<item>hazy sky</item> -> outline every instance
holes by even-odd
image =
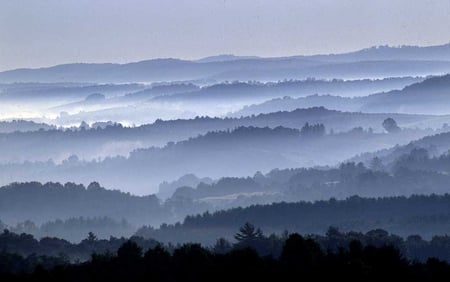
[[[301,54],[333,53],[354,50],[375,45],[430,45],[448,43],[450,39],[450,0],[340,0],[223,0],[219,1],[211,0],[122,0],[0,0],[0,70],[22,67],[46,66],[70,62],[127,62],[159,57],[171,57],[191,59],[218,54],[273,56]]]

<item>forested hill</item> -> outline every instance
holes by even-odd
[[[100,187],[98,183],[92,183],[88,186],[79,185],[72,183],[67,183],[63,185],[58,183],[49,183],[43,184],[36,182],[31,182],[27,183],[14,183],[0,188],[0,220],[5,223],[12,224],[29,220],[39,224],[50,220],[65,219],[76,217],[110,217],[118,220],[125,219],[133,224],[151,221],[152,218],[156,220],[162,219],[159,201],[155,196],[147,196],[141,197],[135,196],[115,190],[110,190]]]
[[[32,132],[42,130],[49,130],[56,129],[56,127],[52,125],[50,125],[43,123],[37,123],[32,121],[24,120],[13,120],[11,121],[0,121],[0,133],[26,132]]]
[[[387,118],[393,118],[401,128],[428,128],[441,129],[443,124],[450,123],[450,115],[443,116],[390,114],[385,113],[375,114],[329,110],[323,107],[305,108],[291,111],[277,112],[237,118],[225,118],[197,117],[193,119],[162,120],[136,127],[125,127],[119,124],[110,123],[102,127],[94,125],[90,128],[85,126],[79,128],[42,130],[31,132],[0,133],[0,162],[46,161],[50,159],[59,162],[73,155],[77,155],[81,159],[89,160],[119,155],[126,156],[135,149],[156,146],[164,146],[170,141],[175,142],[204,134],[210,131],[231,130],[241,126],[266,127],[274,128],[279,126],[300,129],[307,123],[314,124],[321,123],[326,127],[327,131],[342,132],[351,130],[356,127],[371,128],[376,132],[383,132],[382,122]],[[434,132],[428,130],[393,141],[392,145],[404,143],[424,136]],[[398,134],[390,136],[396,138],[402,135]],[[374,150],[368,147],[367,151]]]
[[[216,131],[180,142],[170,142],[163,148],[149,147],[132,151],[127,157],[119,156],[104,159],[84,160],[84,155],[79,156],[73,155],[65,159],[61,163],[46,160],[34,162],[0,164],[0,183],[4,185],[18,181],[37,181],[46,182],[51,181],[84,183],[86,185],[96,180],[111,189],[121,189],[143,195],[155,192],[158,184],[164,181],[178,178],[188,173],[215,178],[226,176],[248,176],[258,171],[267,171],[278,168],[310,167],[320,165],[335,165],[358,154],[400,144],[422,137],[433,130],[403,130],[397,134],[375,133],[369,129],[357,128],[345,133],[326,134],[327,128],[322,124],[303,125],[301,130],[281,127],[239,127],[233,130]],[[315,134],[306,134],[311,127],[313,132],[316,126],[320,130]],[[46,149],[54,149],[57,144]],[[95,153],[96,147],[90,146]],[[38,150],[33,147],[30,151]],[[301,134],[305,127],[305,134]]]
[[[395,163],[399,157],[410,154],[413,150],[422,149],[426,151],[421,157],[421,161],[426,161],[427,158],[434,157],[441,157],[442,160],[445,160],[448,168],[448,156],[447,154],[450,150],[450,132],[444,132],[442,133],[426,136],[417,140],[412,141],[405,145],[393,147],[369,153],[364,153],[350,160],[358,162],[361,161],[368,163],[375,157],[379,158],[387,165],[391,165]],[[426,170],[435,170],[435,164],[431,167],[427,167],[424,162],[421,169]],[[449,129],[448,124],[446,129]],[[429,162],[428,165],[432,165]],[[438,170],[442,171],[442,168]]]
[[[238,227],[249,221],[267,233],[278,232],[285,230],[292,232],[323,234],[329,226],[336,226],[346,230],[366,231],[374,228],[382,228],[401,235],[419,234],[429,237],[438,234],[450,234],[450,194],[440,196],[439,195],[402,197],[378,198],[361,198],[357,196],[351,197],[345,200],[333,200],[312,202],[284,203],[276,203],[269,205],[257,205],[244,208],[237,208],[194,216],[188,216],[182,224],[170,225],[164,225],[157,229],[146,227],[139,230],[136,234],[140,236],[148,237],[165,242],[195,242],[212,243],[210,239],[222,236],[226,238],[231,238]]]

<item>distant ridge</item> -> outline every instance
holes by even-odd
[[[298,78],[304,78],[312,76],[320,78],[337,78],[378,77],[384,74],[388,76],[411,76],[434,75],[450,72],[450,43],[445,45],[422,47],[413,46],[391,47],[386,46],[369,48],[353,52],[340,54],[264,58],[248,56],[222,55],[214,56],[192,61],[169,58],[147,60],[123,64],[104,63],[100,64],[88,64],[82,63],[66,64],[34,69],[19,69],[0,72],[0,83],[23,82],[95,82],[110,83],[172,81],[209,79],[224,80],[274,80]],[[382,70],[387,70],[386,74]]]
[[[405,45],[396,47],[387,45],[375,46],[369,48],[365,48],[360,50],[346,53],[334,54],[323,54],[307,56],[296,56],[299,57],[305,57],[311,59],[325,59],[342,62],[346,61],[363,60],[446,60],[446,61],[450,60],[450,43],[432,46],[413,46]]]

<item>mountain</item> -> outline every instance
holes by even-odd
[[[378,112],[382,111],[410,113],[412,112],[419,113],[430,113],[432,112],[436,114],[449,113],[450,111],[450,106],[447,101],[450,99],[450,74],[447,75],[429,78],[424,81],[407,86],[401,90],[394,90],[387,93],[372,95],[363,99],[362,111]]]
[[[450,72],[450,61],[443,61],[397,60],[384,60],[374,61],[370,60],[368,61],[335,62],[319,61],[311,61],[316,64],[302,67],[288,66],[281,68],[260,68],[258,69],[250,67],[216,74],[210,77],[211,78],[220,81],[232,81],[236,80],[245,81],[251,80],[266,81],[274,81],[286,79],[305,79],[313,77],[319,79],[343,79],[347,80],[364,79],[379,79],[391,77],[442,75]],[[290,59],[295,61],[300,59]]]
[[[339,79],[327,80],[310,79],[302,80],[287,80],[263,83],[259,82],[243,82],[221,83],[203,87],[194,91],[182,93],[160,96],[153,99],[153,101],[176,102],[209,102],[207,101],[229,103],[242,101],[255,101],[268,98],[288,96],[297,97],[301,97],[316,94],[331,94],[346,97],[363,96],[383,91],[388,91],[394,89],[401,89],[410,84],[423,81],[423,78],[417,77],[394,77],[392,78],[381,79],[347,80],[337,80]]]
[[[153,122],[158,118],[163,119],[193,118],[197,116],[223,116],[233,111],[237,111],[245,105],[259,103],[271,98],[287,96],[301,97],[313,94],[331,94],[346,97],[360,96],[402,88],[413,83],[423,81],[423,77],[398,77],[392,78],[369,80],[320,80],[316,79],[298,80],[286,80],[275,82],[232,82],[201,86],[185,82],[161,83],[149,85],[137,84],[127,84],[76,86],[72,85],[62,86],[60,84],[30,85],[22,83],[14,86],[8,84],[0,95],[0,101],[5,101],[4,107],[8,110],[8,105],[12,105],[18,111],[13,111],[8,115],[4,112],[5,118],[16,118],[13,113],[26,108],[37,118],[44,116],[57,117],[56,119],[42,119],[43,122],[54,122],[62,126],[70,126],[85,121],[89,123],[111,120],[124,124],[141,124]],[[103,97],[99,95],[103,95],[106,99],[85,99],[89,97]]]
[[[20,69],[2,72],[0,74],[0,82],[84,82],[107,83],[144,82],[175,81],[179,81],[208,79],[212,76],[231,71],[248,68],[257,69],[276,69],[290,65],[294,65],[300,68],[308,65],[319,64],[301,59],[296,59],[292,62],[259,60],[229,61],[219,62],[201,63],[176,59],[156,59],[124,64],[69,64],[37,69]]]
[[[127,127],[117,124],[110,124],[101,128],[88,128],[56,129],[32,132],[0,133],[0,163],[32,161],[45,161],[52,159],[58,163],[74,155],[84,160],[102,159],[106,157],[121,156],[128,156],[130,152],[138,148],[163,147],[170,141],[176,142],[208,133],[206,132],[233,130],[239,127],[264,127],[275,128],[279,126],[296,129],[301,129],[307,122],[311,124],[323,123],[327,130],[337,133],[349,131],[356,127],[371,128],[376,132],[383,132],[382,123],[388,117],[394,118],[400,127],[412,129],[418,127],[422,130],[405,131],[401,134],[391,136],[395,142],[404,143],[436,132],[432,129],[424,130],[429,127],[440,131],[444,123],[450,123],[450,116],[390,114],[370,114],[354,112],[344,112],[326,109],[322,108],[297,109],[287,112],[281,112],[234,118],[221,118],[197,117],[192,119],[162,120],[136,127]]]
[[[104,189],[97,183],[92,183],[86,187],[72,183],[14,183],[0,188],[0,209],[2,222],[12,227],[16,224],[13,230],[39,235],[46,234],[64,234],[64,238],[79,240],[88,232],[69,234],[63,228],[78,228],[85,231],[89,225],[92,229],[86,231],[103,232],[109,228],[120,234],[120,226],[132,229],[127,220],[134,225],[149,224],[156,226],[163,222],[169,223],[178,221],[187,215],[239,207],[240,211],[262,204],[303,206],[310,217],[295,223],[294,219],[298,219],[298,214],[285,213],[291,216],[290,222],[285,222],[278,225],[274,220],[263,226],[273,232],[281,233],[280,226],[301,232],[322,232],[331,225],[354,230],[366,230],[376,228],[387,228],[403,234],[409,235],[418,231],[423,224],[429,224],[428,228],[420,230],[420,234],[429,237],[438,233],[445,233],[448,229],[449,214],[441,207],[446,207],[445,200],[450,175],[442,173],[441,169],[434,170],[435,166],[429,166],[429,162],[446,160],[447,172],[450,171],[450,158],[448,154],[438,159],[421,159],[422,168],[404,169],[394,172],[370,169],[361,164],[345,163],[333,168],[315,168],[275,169],[265,174],[258,172],[252,177],[223,177],[214,181],[206,178],[200,179],[188,174],[171,185],[180,185],[169,199],[162,202],[154,196],[136,196],[117,191]],[[404,211],[409,201],[402,197],[433,193],[429,200],[441,199],[436,206],[416,210],[412,213]],[[360,213],[359,209],[365,206],[364,202],[375,209],[383,207],[383,211],[394,213],[380,220],[383,215],[373,218],[375,211],[364,211],[369,217],[355,220],[353,212]],[[370,200],[352,196],[357,194],[361,197],[395,197],[381,205],[384,199]],[[334,210],[346,218],[326,218],[326,213]],[[322,209],[328,210],[318,219],[315,215]],[[327,199],[328,204],[307,202]],[[170,186],[164,184],[159,188],[172,190]],[[405,214],[399,217],[395,216],[401,209]],[[168,240],[172,240],[177,235],[171,234]],[[78,169],[73,165],[70,170],[74,172]],[[263,221],[251,217],[252,222]],[[216,224],[223,224],[222,220],[218,219]],[[141,158],[140,165],[145,165]],[[193,218],[189,216],[185,222]],[[397,160],[403,160],[403,156]]]
[[[230,116],[238,116],[256,114],[278,111],[287,111],[302,107],[306,107],[323,106],[332,109],[347,111],[361,111],[369,113],[379,113],[383,112],[398,113],[433,114],[446,114],[450,113],[450,106],[447,102],[450,97],[450,74],[441,76],[431,77],[404,87],[403,89],[373,94],[363,97],[345,97],[329,95],[312,95],[305,97],[294,98],[288,97],[274,99],[258,104],[248,106]]]
[[[5,162],[0,165],[0,179],[3,184],[18,181],[30,181],[34,180],[43,182],[52,181],[66,182],[71,181],[87,184],[92,181],[97,181],[111,188],[141,194],[154,193],[161,182],[175,179],[190,173],[203,177],[219,178],[225,176],[246,176],[258,171],[267,171],[277,168],[287,168],[335,165],[358,154],[379,150],[399,144],[405,144],[411,140],[431,134],[436,131],[408,129],[395,134],[377,133],[359,127],[347,132],[325,134],[325,127],[318,125],[307,125],[293,119],[292,123],[305,125],[300,129],[280,127],[256,127],[250,126],[211,132],[177,142],[169,142],[165,147],[153,147],[139,146],[134,150],[128,146],[128,153],[116,157],[118,144],[111,143],[112,155],[101,158],[92,158],[100,150],[80,134],[69,134],[67,142],[49,143],[38,139],[39,143],[26,139],[22,142],[31,142],[30,149],[26,149],[26,153],[40,159],[44,151],[45,160],[31,162],[29,155],[26,162]],[[77,149],[73,143],[73,136],[79,136],[77,146],[87,150],[81,150],[86,160],[74,155],[56,162],[46,159],[53,154],[64,154]],[[361,123],[356,120],[359,116],[355,115],[352,121],[344,119],[340,122],[351,124],[350,122]],[[101,136],[108,137],[115,130],[106,130]],[[12,155],[5,150],[11,159],[17,158],[18,154]],[[17,148],[9,148],[9,152],[20,152]],[[337,121],[340,115],[328,117]],[[309,131],[321,134],[308,136]],[[95,131],[85,130],[91,134],[95,135]],[[46,140],[58,140],[55,136]]]
[[[332,61],[336,62],[357,61],[382,60],[427,60],[450,61],[450,43],[447,44],[423,47],[417,46],[402,46],[394,47],[385,45],[383,46],[376,46],[349,53],[339,54],[320,55],[306,56],[311,59]]]
[[[220,80],[263,80],[298,79],[310,77],[323,78],[367,78],[395,76],[410,76],[437,75],[450,72],[449,44],[440,46],[420,47],[403,46],[399,48],[383,47],[371,48],[355,52],[337,55],[301,56],[270,58],[236,58],[232,56],[222,56],[196,61],[191,61],[176,59],[157,59],[125,64],[68,64],[36,69],[19,69],[0,72],[0,82],[87,82],[108,83],[201,80],[215,79]]]

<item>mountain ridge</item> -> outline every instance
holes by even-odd
[[[171,58],[160,58],[120,64],[116,63],[73,63],[37,68],[21,68],[0,72],[0,82],[38,81],[55,82],[68,81],[91,82],[150,81],[183,80],[204,79],[218,77],[222,79],[227,79],[231,71],[231,79],[237,79],[241,76],[243,80],[253,76],[243,76],[237,71],[248,70],[255,72],[257,78],[271,77],[278,78],[276,74],[286,69],[292,68],[299,70],[309,67],[319,67],[324,64],[346,63],[368,61],[373,62],[386,60],[391,61],[428,61],[435,64],[439,62],[443,63],[450,62],[450,44],[422,47],[415,46],[366,48],[358,51],[336,54],[305,56],[274,57],[270,58],[254,57],[242,57],[231,55],[223,56],[223,55],[208,57],[198,60],[186,60]],[[443,66],[432,66],[435,71]],[[264,75],[269,69],[272,73]],[[264,74],[258,74],[261,70]]]

